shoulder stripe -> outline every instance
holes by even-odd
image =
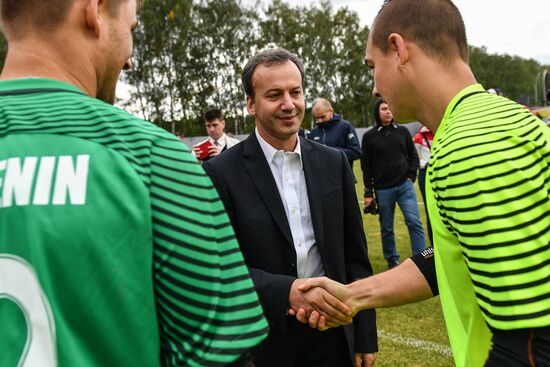
[[[225,213],[225,209],[221,209],[216,211],[212,211],[204,210],[189,206],[173,200],[171,200],[161,195],[151,191],[151,197],[158,200],[171,205],[193,212],[200,214],[216,216],[220,215]],[[202,186],[198,188],[203,188]]]

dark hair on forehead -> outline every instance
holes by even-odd
[[[464,22],[458,9],[451,0],[386,0],[375,19],[371,32],[371,42],[385,54],[388,52],[388,38],[391,33],[399,33],[404,39],[414,42],[427,53],[443,62],[448,61],[457,56],[468,63],[468,47]]]
[[[54,31],[66,20],[69,10],[73,5],[75,0],[0,0],[0,21],[3,32],[8,31],[16,38],[24,35],[27,30],[32,29],[46,31]],[[130,0],[107,0],[107,7],[112,14],[116,14],[121,4]],[[136,0],[138,11],[143,5],[146,0]]]
[[[209,108],[204,114],[204,118],[206,122],[211,122],[215,120],[224,120],[224,117],[221,109],[217,108]]]
[[[302,81],[304,80],[304,67],[302,61],[297,56],[282,48],[273,48],[264,50],[252,57],[245,66],[242,73],[242,82],[244,90],[247,96],[254,97],[254,92],[252,82],[252,78],[255,68],[259,65],[263,65],[267,67],[270,67],[274,65],[279,65],[289,61],[293,62],[298,68],[300,72]]]

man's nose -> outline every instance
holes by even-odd
[[[289,93],[285,93],[283,96],[283,100],[281,105],[281,109],[285,110],[294,109],[295,107],[294,102],[292,98]]]
[[[377,86],[374,86],[372,92],[373,97],[378,98],[382,97],[381,96],[376,87]]]
[[[131,58],[127,59],[123,67],[123,70],[127,71],[132,69],[133,66]]]

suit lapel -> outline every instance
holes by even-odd
[[[267,162],[254,132],[243,142],[243,163],[248,174],[260,194],[261,198],[290,245],[294,248],[290,227],[285,213],[283,204],[270,168]]]
[[[323,256],[323,249],[324,240],[322,207],[323,189],[323,181],[322,174],[324,171],[317,152],[313,148],[310,142],[305,139],[301,139],[302,159],[308,195],[308,198],[314,233],[317,246],[322,256]]]

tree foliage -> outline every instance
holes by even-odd
[[[202,112],[210,106],[219,106],[225,111],[227,130],[236,133],[247,133],[253,129],[253,119],[247,118],[244,94],[240,80],[242,68],[248,59],[259,50],[268,47],[283,47],[298,55],[304,62],[306,68],[305,91],[309,107],[318,97],[325,97],[334,102],[335,109],[360,126],[365,126],[369,120],[372,81],[363,63],[365,42],[369,29],[361,27],[357,14],[345,9],[334,10],[328,0],[318,6],[292,7],[281,1],[274,1],[264,11],[242,5],[239,0],[202,0],[198,1],[152,0],[146,2],[140,17],[140,25],[135,33],[134,69],[125,75],[125,81],[130,87],[131,98],[126,102],[126,107],[169,130],[182,132],[186,135],[203,134]],[[305,125],[310,128],[311,116],[309,109]]]
[[[276,0],[269,6],[260,22],[262,46],[277,45],[297,54],[304,63],[306,71],[304,87],[306,99],[309,106],[318,98],[323,97],[333,102],[335,110],[343,115],[357,126],[366,126],[370,118],[372,80],[363,63],[368,27],[361,27],[357,14],[345,8],[334,11],[329,1],[322,2],[320,6],[300,7],[292,7],[281,1]],[[306,128],[311,119],[311,114],[309,109],[305,120]]]
[[[317,98],[324,97],[333,102],[335,110],[357,126],[366,126],[374,123],[371,114],[373,99],[371,93],[373,81],[363,62],[368,28],[361,25],[357,14],[345,8],[334,8],[329,0],[310,6],[291,5],[281,0],[274,0],[264,8],[258,4],[246,6],[238,0],[148,0],[140,16],[141,24],[135,35],[135,69],[125,77],[132,90],[127,106],[152,121],[172,131],[182,132],[186,135],[204,134],[202,116],[204,110],[214,105],[222,108],[226,115],[227,130],[236,133],[247,133],[253,130],[253,119],[246,116],[245,101],[240,80],[241,71],[247,59],[259,50],[268,47],[283,47],[298,55],[304,63],[306,70],[304,86],[307,105],[304,127],[310,128],[312,124],[311,106]],[[488,54],[485,48],[470,47],[470,64],[479,82],[487,88],[498,88],[506,95],[523,103],[529,103],[532,99],[534,77],[543,67],[535,61],[504,55]]]
[[[226,113],[229,129],[235,132],[240,132],[239,123],[244,125],[244,98],[240,89],[240,69],[248,56],[255,39],[248,34],[256,17],[255,12],[242,6],[235,0],[196,1],[186,0],[145,1],[145,7],[140,15],[140,27],[135,31],[134,69],[126,75],[126,82],[133,87],[131,91],[131,99],[126,103],[129,108],[137,109],[146,118],[174,132],[183,131],[186,135],[203,134],[202,112],[213,105],[222,107]]]
[[[265,7],[260,4],[245,5],[239,0],[147,0],[139,16],[140,24],[134,35],[133,70],[124,74],[123,81],[129,94],[121,103],[131,112],[136,113],[170,131],[191,135],[204,135],[202,114],[208,107],[217,106],[225,110],[227,130],[234,133],[249,133],[254,127],[253,119],[247,116],[244,95],[240,80],[242,67],[253,54],[266,47],[283,47],[296,54],[303,60],[306,70],[304,86],[307,105],[304,127],[310,128],[312,123],[311,106],[317,98],[324,97],[332,101],[335,110],[358,127],[373,124],[371,113],[373,101],[371,94],[373,81],[363,62],[369,28],[361,25],[357,14],[345,8],[334,8],[329,0],[310,6],[291,5],[281,0],[275,0]],[[528,105],[533,102],[533,83],[543,68],[550,67],[515,56],[489,54],[485,48],[470,47],[470,65],[479,82],[487,88],[499,88],[505,95]],[[0,34],[0,69],[3,65],[7,49],[4,38]]]
[[[498,88],[505,95],[521,103],[529,105],[533,103],[533,84],[537,74],[542,67],[539,63],[531,59],[524,59],[517,56],[488,54],[485,47],[481,48],[470,46],[470,65],[475,75],[478,82],[482,84],[485,88]]]

